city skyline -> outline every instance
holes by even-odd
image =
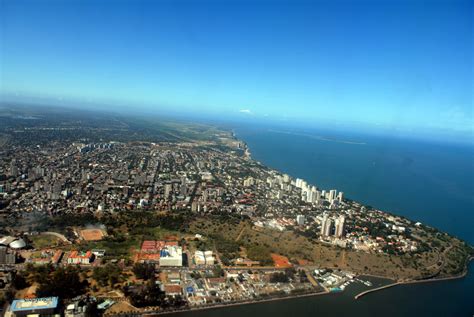
[[[468,1],[392,1],[384,3],[361,1],[353,3],[343,2],[261,2],[251,5],[246,2],[235,2],[225,5],[212,2],[113,2],[104,1],[63,3],[52,1],[4,1],[2,5],[1,78],[0,92],[2,101],[46,100],[46,102],[100,104],[106,108],[202,115],[258,120],[354,123],[383,128],[472,135],[472,3]]]

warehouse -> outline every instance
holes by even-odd
[[[160,250],[160,258],[159,260],[160,266],[182,266],[182,248],[178,246],[167,246]]]
[[[18,299],[13,301],[10,308],[11,313],[13,313],[13,316],[26,316],[30,315],[43,316],[54,316],[58,307],[58,297],[48,297],[44,298],[24,299]],[[56,316],[60,316],[59,314]]]

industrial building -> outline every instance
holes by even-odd
[[[38,316],[61,316],[57,311],[58,305],[58,297],[47,297],[45,298],[23,299],[18,299],[13,301],[10,307],[10,311],[8,313],[12,316],[18,317],[31,315]]]
[[[0,264],[15,264],[16,262],[16,257],[15,253],[9,252],[9,250],[4,246],[0,246]]]
[[[196,251],[194,255],[194,261],[196,265],[214,265],[215,261],[212,251]]]
[[[26,243],[22,238],[9,236],[5,236],[1,238],[0,239],[0,246],[4,246],[8,247],[12,249],[21,249],[26,247]]]
[[[182,266],[183,259],[182,258],[182,248],[178,246],[165,246],[160,252],[160,257],[159,262],[160,266]]]

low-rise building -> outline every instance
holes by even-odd
[[[67,262],[69,264],[80,264],[85,265],[89,264],[93,261],[94,257],[94,255],[91,250],[86,252],[76,251],[72,251],[69,255]]]
[[[212,251],[196,251],[194,255],[194,261],[196,265],[214,265],[215,261]]]
[[[178,246],[167,246],[160,250],[160,257],[159,262],[160,266],[182,266],[182,248]]]
[[[12,315],[16,317],[32,315],[39,316],[51,316],[57,313],[58,303],[58,297],[48,297],[44,298],[24,299],[17,299],[13,301],[10,307],[10,311],[14,314]]]

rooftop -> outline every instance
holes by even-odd
[[[49,309],[53,309],[57,307],[58,303],[58,297],[47,297],[45,298],[23,299],[18,299],[13,301],[11,305],[11,311],[14,312],[33,310]]]

